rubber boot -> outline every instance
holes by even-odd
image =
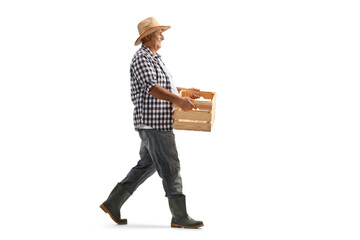
[[[127,224],[127,219],[121,219],[120,208],[131,195],[131,193],[124,188],[119,182],[115,187],[110,194],[108,198],[104,203],[100,205],[100,207],[104,212],[109,214],[110,216],[116,223],[121,224]]]
[[[169,198],[169,206],[172,214],[171,227],[190,228],[196,228],[204,226],[203,222],[192,219],[187,213],[186,208],[185,196],[174,198]]]

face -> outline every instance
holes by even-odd
[[[164,39],[164,36],[162,34],[162,30],[158,30],[160,31],[157,31],[153,33],[148,37],[150,37],[149,41],[149,45],[156,51],[160,49],[161,47],[161,43]]]

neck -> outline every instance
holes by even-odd
[[[157,49],[156,49],[152,46],[150,44],[144,43],[145,46],[148,47],[153,54],[156,55],[157,51]]]

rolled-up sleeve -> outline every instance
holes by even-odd
[[[133,74],[135,75],[139,85],[147,92],[149,92],[152,87],[157,84],[157,76],[156,72],[155,67],[151,62],[149,59],[144,56],[141,56],[135,60],[133,64]]]

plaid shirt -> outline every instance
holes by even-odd
[[[135,53],[130,67],[131,83],[131,98],[134,105],[134,112],[133,117],[135,130],[141,126],[145,125],[158,130],[165,131],[169,131],[173,130],[173,123],[172,112],[173,110],[172,103],[168,101],[158,99],[149,94],[149,90],[155,85],[159,85],[169,91],[171,91],[171,84],[169,78],[166,73],[161,67],[160,62],[162,57],[158,54],[154,55],[147,46],[142,45],[142,47]]]

